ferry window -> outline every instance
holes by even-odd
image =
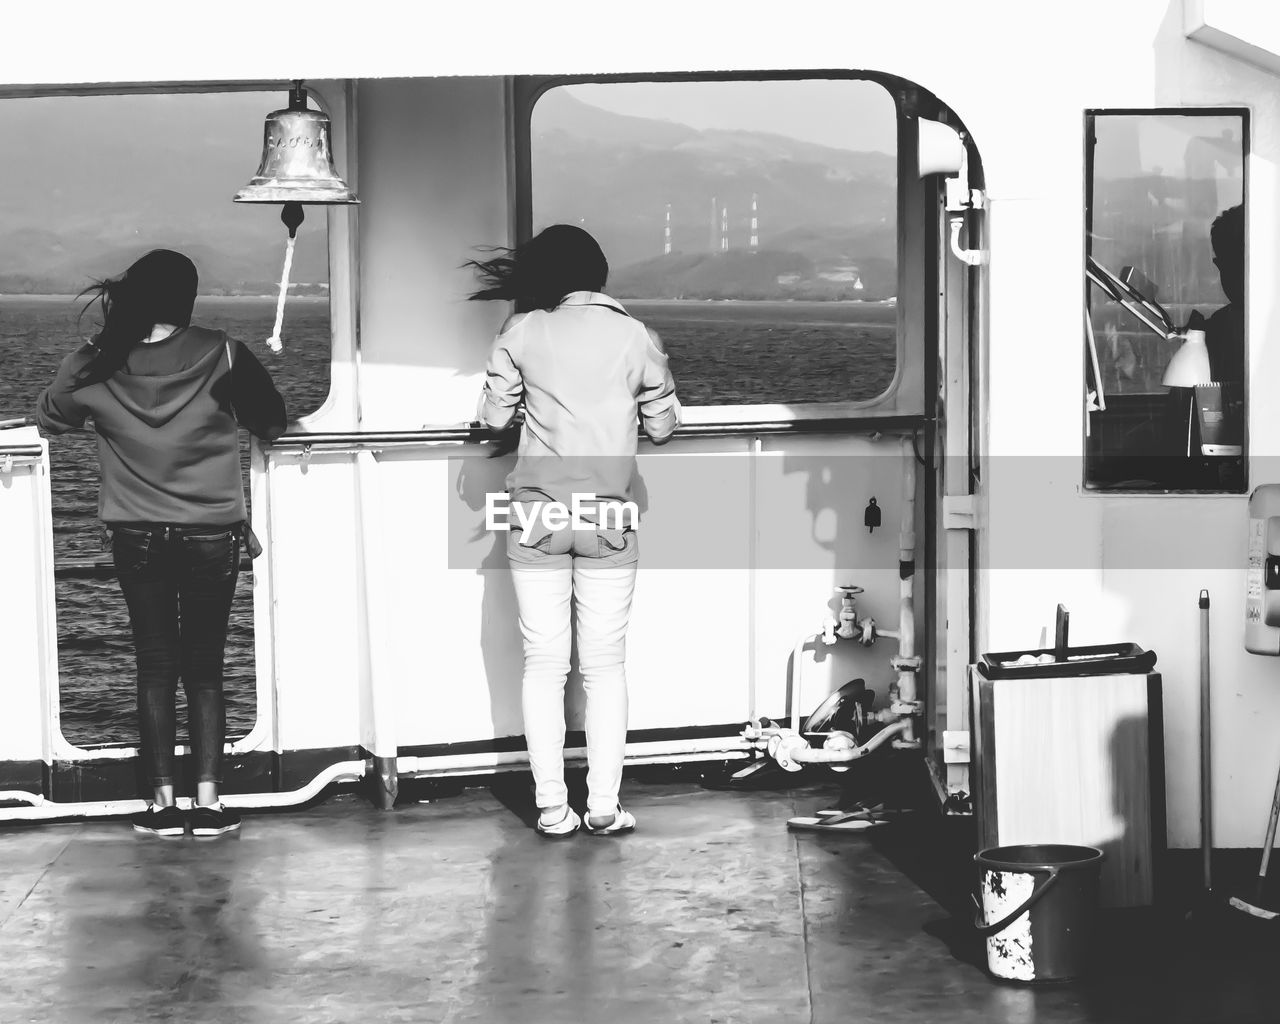
[[[555,223],[579,224],[597,237],[611,265],[608,291],[664,338],[684,405],[750,405],[866,402],[887,393],[897,367],[897,114],[893,98],[883,86],[866,80],[810,80],[589,83],[553,87],[540,97],[532,110],[530,153],[533,232]]]
[[[287,235],[276,206],[240,205],[230,201],[258,167],[265,115],[287,103],[287,90],[266,92],[54,96],[0,99],[0,135],[7,143],[0,171],[0,419],[32,415],[39,392],[50,382],[61,359],[97,329],[97,306],[78,318],[85,301],[74,296],[93,280],[118,274],[150,248],[172,248],[191,256],[201,276],[195,320],[245,342],[269,369],[285,397],[291,420],[319,408],[330,390],[327,218],[310,212],[298,233],[280,356],[267,349]],[[101,544],[97,512],[97,458],[91,430],[50,439],[58,619],[62,731],[68,741],[85,746],[136,741],[133,651],[126,611]],[[244,735],[256,717],[251,580],[244,572],[233,612],[226,660],[229,737]],[[242,462],[247,480],[248,440],[242,442]]]
[[[1087,115],[1086,308],[1085,320],[1086,486],[1109,489],[1244,492],[1246,488],[1245,175],[1248,112],[1235,109],[1137,112],[1091,112]]]

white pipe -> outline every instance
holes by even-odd
[[[908,733],[912,720],[904,718],[887,726],[864,744],[856,747],[835,749],[804,747],[789,751],[788,755],[792,761],[799,763],[841,763],[859,759],[871,752],[895,736]]]
[[[959,238],[965,220],[961,215],[950,217],[950,247],[955,256],[969,266],[979,266],[987,264],[989,260],[989,254],[986,250],[961,248]]]
[[[900,563],[910,566],[908,574],[900,580],[898,674],[898,700],[905,702],[917,701],[916,678],[914,668],[905,667],[901,662],[915,657],[915,628],[913,598],[916,541],[915,532],[916,474],[914,446],[911,439],[903,438],[902,445],[904,466],[903,473],[903,507],[900,531],[899,552]],[[907,742],[915,741],[913,720],[908,719],[908,727],[903,734]]]
[[[60,818],[86,818],[119,816],[140,812],[146,809],[148,800],[130,800],[66,803],[48,801],[40,795],[18,791],[0,792],[0,800],[27,800],[33,806],[0,808],[0,820],[46,820]],[[340,762],[329,766],[304,787],[290,792],[274,793],[221,795],[222,802],[230,808],[268,808],[294,806],[314,798],[328,785],[336,781],[353,781],[364,776],[367,764],[362,760]],[[184,809],[190,809],[191,799],[183,796],[176,803]]]
[[[529,755],[524,751],[495,751],[469,754],[424,756],[400,756],[397,760],[397,772],[407,776],[486,774],[496,771],[527,769]],[[658,759],[704,760],[725,756],[737,757],[746,754],[752,747],[740,734],[729,737],[711,737],[656,741],[630,742],[626,745],[625,763],[629,764],[646,763]],[[565,763],[585,762],[587,754],[586,747],[574,747],[564,750]]]
[[[329,784],[339,781],[354,781],[365,776],[367,766],[365,760],[351,760],[329,766],[304,787],[287,793],[262,793],[221,796],[223,803],[232,808],[267,808],[292,806],[304,803],[318,795]]]
[[[792,697],[791,716],[791,727],[797,734],[800,730],[799,723],[800,719],[802,667],[803,649],[806,644],[819,640],[824,635],[820,632],[815,634],[804,636],[798,641],[794,649],[793,654],[791,673],[791,693]]]

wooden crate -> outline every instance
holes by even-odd
[[[1142,907],[1157,902],[1159,869],[1166,847],[1161,678],[1159,673],[1026,679],[987,679],[977,665],[970,668],[973,791],[980,847],[1045,843],[1064,843],[1096,847],[1105,851],[1100,898],[1103,907]]]

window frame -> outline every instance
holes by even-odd
[[[1082,158],[1083,228],[1080,241],[1080,257],[1082,288],[1082,307],[1087,315],[1093,286],[1087,274],[1087,259],[1090,254],[1090,235],[1093,229],[1094,198],[1093,151],[1095,143],[1094,126],[1097,118],[1116,116],[1141,117],[1239,117],[1241,126],[1241,203],[1246,211],[1243,250],[1245,287],[1243,336],[1244,362],[1241,474],[1239,487],[1227,488],[1151,486],[1147,487],[1122,487],[1096,482],[1097,473],[1090,470],[1104,457],[1091,453],[1089,439],[1092,413],[1084,407],[1081,423],[1081,492],[1089,495],[1219,497],[1249,494],[1250,459],[1249,410],[1252,403],[1249,362],[1250,312],[1249,268],[1251,263],[1249,222],[1253,110],[1250,106],[1214,104],[1142,107],[1085,107],[1082,116]],[[1082,332],[1081,393],[1087,393],[1091,359],[1087,336]],[[1197,456],[1186,456],[1189,465]]]
[[[330,205],[325,212],[329,275],[330,372],[328,393],[319,406],[296,422],[303,431],[358,429],[360,414],[358,379],[359,354],[358,311],[359,277],[358,237],[354,206]],[[293,79],[266,79],[219,82],[125,82],[22,86],[0,85],[0,102],[26,99],[256,92],[289,94]],[[304,82],[311,101],[331,117],[331,143],[334,162],[357,193],[355,80],[348,79],[317,79]],[[274,675],[262,673],[274,656],[274,637],[261,635],[261,611],[255,599],[253,611],[255,640],[255,716],[250,730],[227,745],[231,754],[250,752],[269,745],[275,730]],[[122,758],[137,750],[129,741],[105,741],[89,748],[69,741],[61,730],[61,674],[55,653],[52,698],[53,756],[61,760],[78,761],[105,757]],[[251,438],[250,485],[266,471],[261,443]],[[253,174],[255,154],[247,153],[245,181]],[[267,107],[262,112],[263,119],[275,108]]]
[[[802,428],[805,424],[863,424],[880,420],[925,419],[930,415],[930,397],[936,390],[936,369],[929,355],[931,338],[936,338],[936,319],[929,305],[930,281],[937,281],[938,267],[928,264],[930,231],[935,230],[934,220],[925,212],[936,208],[937,181],[918,176],[916,118],[934,116],[943,108],[929,92],[905,79],[873,71],[809,69],[765,71],[538,75],[513,77],[510,99],[514,178],[514,235],[518,245],[532,237],[533,209],[532,180],[532,116],[538,100],[553,88],[583,84],[836,80],[873,82],[883,87],[894,104],[897,123],[897,242],[896,346],[894,374],[884,392],[874,398],[830,403],[770,403],[684,406],[683,423],[688,426],[749,430],[752,425],[790,423]]]
[[[359,417],[359,398],[355,378],[343,368],[354,365],[358,357],[358,246],[353,207],[339,205],[326,207],[326,231],[329,277],[330,373],[328,394],[315,409],[296,420],[302,431],[357,429]],[[99,97],[155,94],[168,95],[256,92],[289,94],[293,79],[264,79],[227,81],[86,83],[49,86],[0,86],[0,101],[57,97]],[[319,79],[303,83],[313,104],[330,116],[332,133],[330,141],[334,162],[354,191],[358,192],[356,151],[354,79]],[[245,182],[253,174],[255,154],[249,153],[246,158]],[[263,108],[261,116],[265,119],[271,108]]]

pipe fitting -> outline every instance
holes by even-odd
[[[960,246],[960,234],[964,224],[964,216],[951,216],[950,221],[950,246],[953,253],[956,257],[969,266],[981,266],[989,263],[989,251],[978,249],[965,249]]]

